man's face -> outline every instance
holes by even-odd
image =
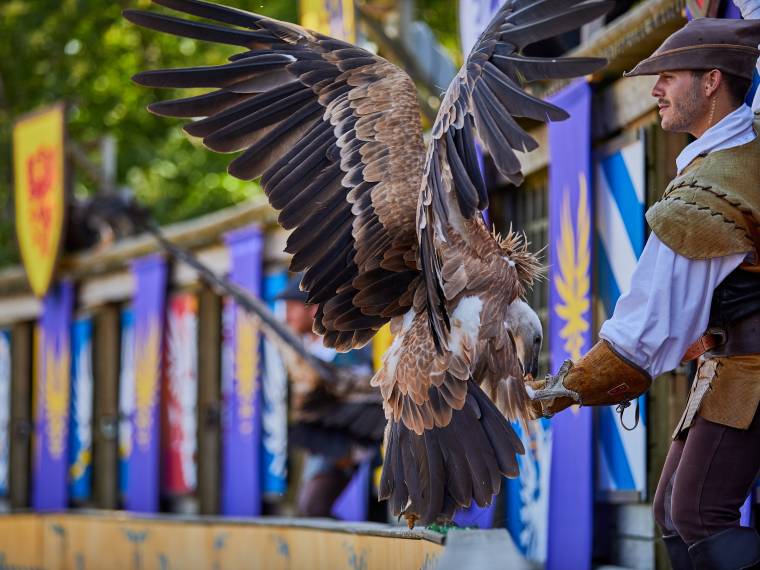
[[[701,78],[690,71],[670,71],[661,73],[652,91],[652,96],[657,97],[662,129],[666,131],[692,133],[696,124],[709,113],[709,104],[703,88]]]
[[[317,305],[305,305],[302,301],[286,300],[286,321],[289,327],[297,334],[301,335],[310,333],[312,330],[313,323],[318,307]]]

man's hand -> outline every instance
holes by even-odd
[[[557,374],[548,376],[543,382],[526,382],[529,394],[534,403],[534,412],[544,416],[550,416],[574,404],[589,405],[614,405],[630,401],[645,392],[651,384],[651,378],[646,371],[617,354],[607,342],[602,340],[597,343],[588,353],[576,362],[565,361]]]

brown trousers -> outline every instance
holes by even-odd
[[[692,426],[673,441],[667,456],[654,498],[654,516],[664,535],[678,534],[689,545],[707,537],[740,524],[740,509],[757,478],[760,470],[760,413],[756,413],[748,429],[744,430],[718,424],[697,416]]]

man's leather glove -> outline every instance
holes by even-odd
[[[527,382],[529,395],[534,402],[534,412],[548,418],[573,404],[590,405],[613,405],[627,402],[644,393],[651,384],[651,377],[642,369],[615,353],[608,342],[601,340],[588,353],[576,362],[565,361],[556,375],[548,375],[545,380]]]

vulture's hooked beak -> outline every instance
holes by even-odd
[[[512,303],[508,309],[506,323],[510,336],[514,343],[518,359],[524,375],[530,379],[538,378],[538,365],[543,336],[540,320],[535,312],[524,300],[518,299]]]

